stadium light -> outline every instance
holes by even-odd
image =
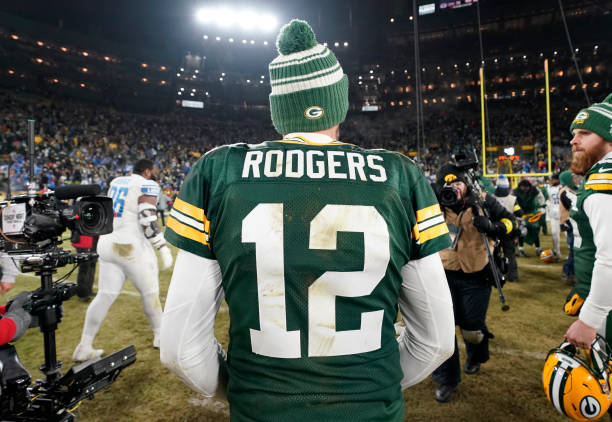
[[[221,28],[237,27],[245,31],[249,31],[257,29],[263,32],[267,32],[274,31],[277,27],[277,20],[273,15],[266,13],[258,13],[253,10],[247,9],[238,10],[225,7],[212,7],[208,8],[203,8],[196,11],[195,16],[196,20],[202,24],[213,24]]]
[[[208,35],[203,35],[203,39],[207,40],[208,39]]]
[[[267,46],[268,45],[268,41],[264,41],[263,44]]]
[[[344,42],[343,46],[344,44],[344,47],[348,47],[349,43],[348,45],[348,42]]]
[[[336,47],[338,47],[339,46],[339,42],[335,42],[334,45]]]
[[[277,27],[277,21],[275,17],[269,14],[265,14],[260,17],[260,28],[265,32],[270,32],[274,31]]]
[[[229,41],[231,43],[235,42],[234,41],[234,38],[229,38],[228,42]]]
[[[238,14],[238,23],[240,27],[246,30],[251,30],[255,26],[258,19],[258,15],[252,11],[248,10],[244,10]]]

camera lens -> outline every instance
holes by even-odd
[[[445,186],[440,189],[439,195],[439,201],[442,206],[454,206],[457,202],[457,196],[458,192],[456,188],[452,186]]]
[[[89,204],[82,209],[81,215],[82,221],[87,225],[94,225],[99,218],[99,211],[98,207],[94,204]]]
[[[105,211],[102,205],[96,202],[87,202],[83,204],[79,213],[80,217],[79,222],[81,233],[96,233],[104,226],[105,218]]]

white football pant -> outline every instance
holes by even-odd
[[[153,330],[156,339],[159,335],[161,323],[162,309],[159,297],[158,269],[157,258],[151,245],[143,238],[141,242],[131,243],[118,243],[102,235],[97,246],[100,265],[98,283],[98,291],[87,310],[81,341],[81,343],[91,346],[96,335],[109,309],[120,293],[127,277],[140,293],[144,312]]]
[[[557,257],[560,257],[561,253],[560,248],[560,220],[557,218],[551,218],[550,220],[553,250]]]

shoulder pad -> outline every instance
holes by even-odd
[[[142,184],[140,190],[140,191],[142,195],[153,196],[158,196],[160,191],[160,187],[159,186],[156,182],[149,180],[148,180]]]

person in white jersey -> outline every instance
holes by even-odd
[[[559,174],[555,173],[551,177],[548,189],[547,188],[549,196],[546,202],[547,214],[550,220],[553,248],[553,252],[557,261],[560,257],[560,220],[559,209],[560,199],[559,195],[561,187],[560,183]]]
[[[159,296],[158,265],[154,247],[160,252],[163,269],[168,269],[172,264],[172,256],[157,221],[156,204],[160,189],[155,179],[159,170],[151,160],[142,159],[135,163],[132,175],[117,177],[110,184],[108,196],[112,198],[115,217],[113,223],[113,232],[100,237],[97,247],[100,265],[97,294],[88,308],[81,339],[72,356],[74,361],[83,361],[102,356],[103,349],[93,349],[93,341],[110,307],[119,295],[126,278],[130,279],[141,295],[142,305],[154,333],[153,347],[159,348],[159,334],[162,312]]]

